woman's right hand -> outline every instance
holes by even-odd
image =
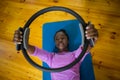
[[[21,44],[22,40],[22,36],[23,38],[22,33],[20,30],[16,30],[14,33],[13,42],[16,44]]]
[[[20,30],[16,30],[14,33],[13,42],[16,44],[21,44],[23,36],[21,35],[23,34]],[[35,50],[35,47],[31,45],[30,46],[27,42],[28,48],[27,50],[29,54],[33,54]]]

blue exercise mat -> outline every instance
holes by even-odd
[[[65,21],[53,22],[49,23],[45,23],[43,26],[42,35],[43,33],[43,43],[42,41],[43,45],[43,49],[48,51],[51,52],[56,52],[55,44],[54,40],[54,36],[57,31],[61,29],[67,30],[65,31],[68,33],[69,39],[69,50],[72,51],[76,50],[79,46],[80,45],[82,40],[81,37],[81,33],[79,28],[79,24],[78,20],[67,20]],[[92,63],[91,56],[90,54],[85,57],[85,58],[87,57],[88,59],[85,59],[85,63],[84,60],[82,63],[80,68],[82,68],[82,70],[80,70],[81,80],[91,80],[95,80],[94,77],[94,73]],[[50,73],[48,72],[43,72],[43,80],[51,80]],[[92,78],[91,79],[88,77],[89,78],[85,78],[89,75],[87,75],[88,73],[89,70],[90,72],[89,71],[90,75],[89,73],[90,77],[92,75]],[[43,66],[48,67],[48,65],[47,64],[43,62]],[[82,64],[83,64],[84,67],[82,67]],[[87,65],[86,63],[87,60]],[[89,69],[90,67],[90,71]],[[81,72],[82,71],[84,72]]]

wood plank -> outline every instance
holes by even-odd
[[[42,73],[34,68],[30,65],[25,60],[22,55],[23,54],[16,54],[15,47],[13,43],[12,42],[13,35],[15,30],[18,29],[19,26],[23,27],[24,25],[31,16],[38,11],[46,7],[53,6],[62,6],[67,7],[75,11],[81,15],[86,22],[91,21],[99,31],[99,38],[95,46],[91,51],[91,52],[93,56],[93,61],[96,79],[97,80],[120,80],[120,63],[119,65],[120,57],[120,49],[119,51],[120,43],[120,26],[119,28],[120,22],[120,9],[119,11],[120,5],[120,0],[3,0],[5,1],[0,0],[0,51],[0,63],[1,61],[0,68],[0,78],[3,80],[9,80],[9,79],[13,80],[13,77],[18,80],[24,79],[22,80],[34,80],[32,79],[38,80],[42,79]],[[30,38],[30,42],[31,44],[39,46],[41,49],[42,45],[42,25],[47,22],[51,22],[63,20],[74,19],[74,17],[64,12],[50,12],[39,17],[30,25],[31,31]],[[37,62],[41,64],[38,59],[34,58]],[[24,64],[26,66],[20,66]],[[26,70],[26,67],[28,68],[30,69]],[[23,74],[22,77],[19,75]],[[2,75],[5,74],[7,75]]]
[[[0,63],[1,61],[0,68],[0,78],[3,80],[15,80],[13,79],[22,80],[20,79],[27,80],[34,80],[32,79],[38,80],[42,80],[42,71],[38,70],[32,66],[26,61],[21,52],[19,53],[17,53],[16,49],[15,51],[15,46],[13,42],[8,41],[1,39],[0,40]],[[39,64],[41,64],[41,61],[39,59],[32,56],[31,58]]]

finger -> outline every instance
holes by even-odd
[[[14,37],[17,38],[23,38],[23,36],[18,34],[14,34]]]
[[[14,35],[13,40],[13,42],[21,42],[22,40],[22,36]]]
[[[16,44],[21,44],[21,41],[18,41],[14,40],[13,42]]]
[[[87,29],[94,29],[94,25],[93,24],[89,24],[86,28]]]
[[[22,34],[22,31],[20,31],[20,34]]]
[[[18,30],[16,30],[15,33],[20,33],[20,31]]]
[[[19,44],[23,44],[20,42],[14,42],[15,45]]]
[[[22,42],[22,39],[14,38],[13,42],[17,44]]]
[[[85,36],[88,37],[92,38],[97,37],[97,34],[96,33],[92,33]]]
[[[87,39],[96,38],[98,37],[98,34],[96,33],[89,33],[91,34],[86,34]]]
[[[86,36],[90,36],[94,35],[98,36],[98,33],[96,29],[92,29],[88,30],[84,33],[86,33]]]
[[[90,30],[86,30],[85,33],[88,34],[93,33],[97,33],[97,30],[95,29],[88,29]]]
[[[15,34],[20,33],[18,34],[22,34],[23,33],[19,30],[17,30],[16,29]]]
[[[23,36],[20,36],[20,38],[23,38]]]
[[[95,29],[91,29],[86,31],[86,36],[97,34],[98,34],[97,30]]]
[[[20,35],[18,34],[14,34],[15,39],[16,38],[20,38]]]
[[[21,42],[22,40],[23,39],[15,38],[14,37],[14,41]]]
[[[21,35],[15,34],[13,39],[22,39],[22,36]]]

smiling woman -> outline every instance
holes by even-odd
[[[15,45],[11,42],[13,37],[14,30],[16,30],[19,26],[23,26],[28,19],[33,14],[37,11],[46,7],[55,5],[63,6],[67,7],[78,12],[84,18],[86,22],[90,20],[94,23],[99,32],[99,38],[95,46],[91,51],[92,55],[96,80],[119,80],[120,78],[120,63],[119,65],[120,57],[120,50],[118,49],[120,46],[120,36],[119,38],[120,31],[119,33],[120,27],[119,28],[120,22],[120,12],[119,7],[120,0],[74,0],[76,1],[70,0],[59,0],[56,2],[52,0],[43,0],[39,1],[35,0],[23,0],[25,1],[17,0],[4,0],[0,2],[0,79],[5,80],[9,80],[9,79],[13,80],[17,79],[18,80],[42,80],[42,73],[38,70],[34,68],[30,65],[25,60],[22,54],[16,54]],[[36,29],[32,27],[30,38],[32,37],[34,39],[30,39],[30,42],[34,42],[34,44],[39,46],[41,49],[42,45],[42,29],[41,24],[39,27],[37,23],[43,24],[46,22],[48,22],[54,18],[53,16],[59,16],[59,18],[54,17],[58,20],[58,21],[64,18],[73,19],[73,17],[70,17],[67,13],[63,13],[62,17],[61,15],[60,11],[59,13],[53,13],[47,14],[37,21],[33,26],[37,27]],[[34,57],[34,61],[36,59],[36,62],[41,63],[41,62],[35,58]],[[47,18],[44,17],[46,16]]]
[[[71,55],[69,54],[75,54],[73,53],[69,53],[69,51],[73,52],[74,51],[79,48],[79,47],[81,44],[82,39],[81,38],[81,33],[79,29],[79,24],[78,20],[66,20],[68,21],[53,22],[49,23],[45,23],[43,27],[43,49],[48,51],[51,52],[55,52],[57,58],[53,59],[55,63],[53,63],[52,67],[54,66],[59,67],[61,65],[62,67],[62,64],[66,64],[66,66],[69,62],[70,61],[74,59],[75,58]],[[88,55],[86,55],[88,56],[84,58],[88,60],[89,61],[84,60],[81,65],[81,67],[78,63],[75,69],[75,66],[73,70],[77,71],[75,73],[79,71],[78,69],[80,69],[80,72],[78,73],[77,74],[81,73],[80,74],[81,77],[80,80],[94,80],[94,72],[92,66],[90,54]],[[64,48],[66,47],[63,47],[63,50],[62,49],[60,53],[59,51],[59,47],[58,49],[57,46],[54,41],[55,41],[55,33],[58,37],[59,39],[59,35],[57,35],[60,31],[60,34],[61,32],[63,33],[61,34],[60,35],[60,38],[66,35],[67,35],[69,42],[68,40],[67,52]],[[50,74],[46,72],[43,72],[43,80],[52,80],[49,78],[53,77],[49,75]],[[58,41],[58,43],[63,43],[63,40]],[[47,65],[44,63],[42,64],[46,67]],[[65,75],[68,73],[66,72],[66,74],[64,73],[63,72],[64,77]],[[87,76],[88,72],[90,73],[89,76]],[[71,77],[71,74],[69,74],[69,77]],[[66,51],[63,51],[64,49]],[[70,71],[70,70],[71,69],[67,70]],[[56,74],[55,78],[57,76]],[[81,62],[83,59],[82,57],[82,59]],[[74,73],[72,70],[71,71]],[[72,75],[74,76],[73,73]],[[64,44],[66,44],[65,42]],[[68,79],[67,77],[66,79]],[[78,68],[79,67],[81,68]]]
[[[61,30],[57,31],[54,37],[56,45],[56,46],[59,50],[59,52],[65,51],[69,51],[68,48],[69,38],[65,30]]]

